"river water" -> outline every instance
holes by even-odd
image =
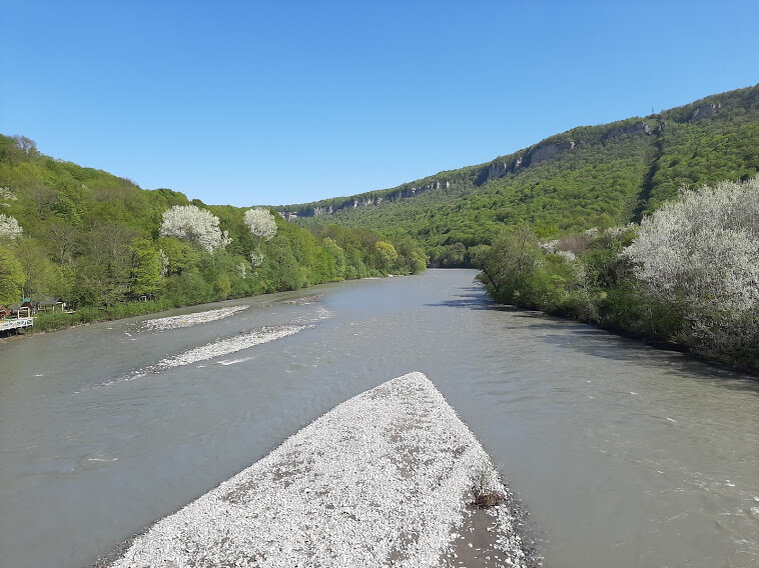
[[[175,311],[168,315],[239,306],[248,308],[216,321],[166,331],[146,328],[145,317],[88,326],[0,344],[0,568],[82,568],[148,523],[173,512],[269,452],[285,438],[345,399],[391,378],[417,369],[428,375],[479,438],[530,513],[530,530],[547,567],[754,567],[759,565],[759,382],[581,325],[490,305],[470,270],[432,270],[420,276],[350,282]],[[265,326],[291,326],[291,335],[218,357],[209,349],[211,358],[183,364],[177,354]],[[172,358],[178,366],[159,364]]]

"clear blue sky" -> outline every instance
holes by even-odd
[[[36,140],[42,153],[131,178],[143,188],[169,187],[206,202],[239,205],[297,203],[393,186],[444,170],[488,161],[578,125],[602,123],[676,106],[712,94],[759,83],[758,1],[600,1],[468,1],[222,2],[101,0],[94,2],[4,2],[0,22],[3,40],[0,78],[0,134],[22,134]]]

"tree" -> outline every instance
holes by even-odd
[[[34,300],[39,300],[49,296],[60,297],[66,297],[70,294],[71,283],[60,266],[52,261],[47,257],[45,247],[38,242],[30,238],[25,238],[20,241],[17,250],[17,255],[22,261],[22,268],[24,275],[24,281],[22,287],[23,295]]]
[[[723,182],[715,188],[705,187],[698,191],[681,191],[679,201],[667,203],[652,215],[643,219],[636,240],[626,249],[626,253],[640,268],[636,276],[650,287],[651,291],[665,298],[679,297],[692,309],[726,310],[733,313],[739,313],[754,307],[759,298],[759,177],[747,182]]]
[[[22,297],[22,287],[26,279],[26,275],[24,271],[23,266],[10,248],[0,246],[0,303],[4,304],[19,303]]]
[[[136,239],[130,246],[132,257],[132,266],[130,282],[131,286],[131,294],[138,296],[146,295],[150,296],[154,294],[160,289],[162,282],[163,260],[159,250],[155,248],[150,240],[146,239]]]
[[[15,218],[1,214],[0,215],[0,238],[10,240],[14,240],[21,236],[23,230]]]
[[[195,273],[200,262],[200,258],[202,253],[188,243],[183,242],[174,237],[163,237],[158,240],[159,253],[162,259],[162,271],[164,276],[168,276],[175,275],[180,276],[187,273]]]
[[[38,157],[40,154],[37,148],[36,142],[24,136],[16,135],[11,137],[17,145],[19,149],[21,149],[28,158]]]
[[[76,227],[60,219],[52,219],[46,223],[47,240],[50,244],[55,259],[62,267],[72,263],[78,240],[78,231]]]
[[[175,205],[163,213],[163,220],[159,231],[161,236],[172,236],[196,244],[208,252],[212,252],[217,249],[226,247],[231,241],[226,231],[222,232],[219,228],[219,218],[206,210],[200,209],[194,205]]]
[[[512,303],[521,295],[529,284],[529,279],[533,274],[538,264],[538,259],[540,252],[536,237],[529,227],[522,225],[499,234],[488,250],[477,256],[482,272],[477,278],[485,284],[491,294],[496,300],[506,303]]]
[[[638,266],[635,275],[649,293],[660,301],[677,307],[688,324],[688,332],[697,348],[708,351],[729,349],[734,345],[757,333],[757,317],[759,310],[759,177],[743,182],[723,182],[714,187],[705,187],[697,191],[682,190],[679,200],[667,203],[652,215],[643,219],[636,239],[623,253]]]
[[[11,190],[7,187],[0,187],[0,207],[8,206],[12,201],[16,201],[18,199]]]
[[[81,236],[84,254],[77,259],[75,288],[77,299],[87,305],[104,305],[109,306],[124,300],[129,293],[132,269],[132,255],[131,244],[140,235],[131,227],[118,223],[105,222],[94,226],[91,230]]]
[[[277,227],[274,216],[267,210],[263,208],[251,208],[244,213],[244,221],[251,233],[255,236],[267,241],[274,237],[277,233]]]
[[[395,248],[391,243],[384,241],[379,241],[375,243],[375,251],[377,254],[379,261],[379,268],[384,272],[388,272],[392,267],[398,257],[398,254]]]
[[[342,247],[339,246],[335,240],[329,237],[325,237],[323,241],[324,246],[332,259],[334,268],[334,275],[339,279],[344,279],[346,274],[346,262],[345,253]]]

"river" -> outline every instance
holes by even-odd
[[[754,567],[759,565],[759,380],[712,367],[579,324],[490,305],[470,270],[431,270],[420,276],[348,282],[173,311],[171,315],[235,307],[247,308],[215,321],[169,330],[147,328],[146,317],[92,325],[0,344],[0,568],[81,568],[148,523],[173,512],[269,452],[291,434],[337,404],[388,379],[416,370],[426,373],[484,445],[530,513],[530,531],[547,568],[630,567]],[[175,357],[202,347],[265,326],[290,326],[291,335],[210,359]]]

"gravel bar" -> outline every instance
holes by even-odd
[[[241,311],[248,309],[249,306],[235,306],[206,311],[154,319],[144,320],[140,327],[145,330],[155,330],[162,331],[182,328],[218,320],[222,319]]]
[[[285,326],[270,326],[259,328],[249,332],[241,332],[234,336],[223,339],[195,348],[189,349],[178,354],[161,360],[156,363],[132,372],[119,378],[103,382],[98,386],[108,386],[119,383],[130,381],[177,367],[185,366],[236,353],[254,346],[273,341],[295,334],[305,329],[313,327],[313,325],[289,325]]]
[[[391,380],[346,401],[286,440],[279,448],[176,513],[161,520],[96,564],[97,568],[198,567],[361,567],[365,566],[428,567],[436,566],[523,567],[530,563],[516,528],[519,524],[510,492],[504,487],[483,448],[430,381],[422,373],[415,372]]]

